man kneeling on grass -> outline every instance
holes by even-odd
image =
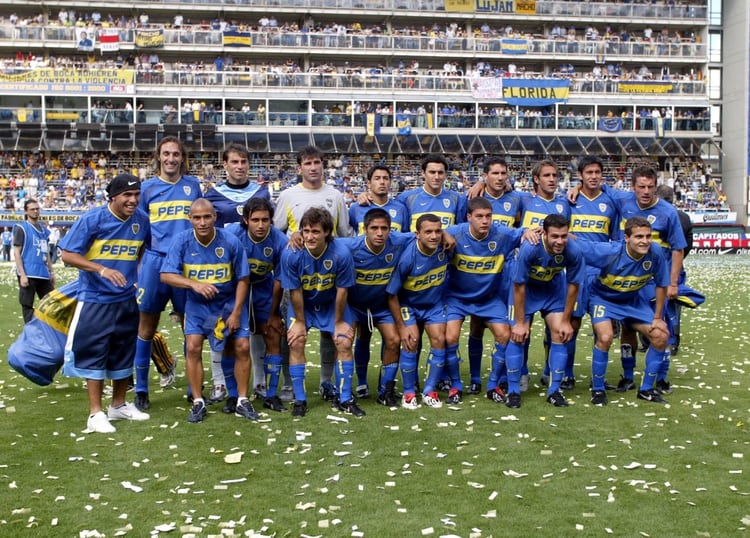
[[[193,399],[193,404],[187,422],[195,423],[202,422],[207,412],[202,392],[204,377],[202,359],[203,340],[212,335],[226,336],[226,346],[234,346],[235,365],[234,370],[238,392],[238,399],[235,411],[236,416],[254,420],[259,418],[247,396],[248,392],[250,370],[249,347],[249,322],[246,302],[249,286],[249,271],[245,252],[238,239],[223,229],[216,229],[216,211],[207,199],[198,199],[192,203],[189,216],[193,229],[184,231],[175,238],[162,266],[160,280],[170,286],[188,289],[185,311],[186,371]]]

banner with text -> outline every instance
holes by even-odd
[[[674,83],[667,81],[620,81],[618,84],[619,91],[622,93],[637,93],[642,94],[647,93],[671,93],[674,89]]]
[[[135,46],[139,48],[159,48],[164,46],[164,33],[163,29],[158,29],[156,30],[137,30],[135,38]]]
[[[515,13],[519,14],[532,15],[536,13],[536,0],[445,0],[445,12],[463,12],[467,13],[478,12],[505,13]]]
[[[78,94],[83,93],[112,94],[133,95],[135,91],[134,80],[134,71],[129,69],[91,69],[87,70],[42,68],[15,74],[0,73],[0,91],[23,93],[38,93],[42,92]]]
[[[511,105],[526,106],[546,106],[557,103],[564,103],[568,101],[570,84],[569,80],[559,79],[503,79],[502,86],[502,99]]]

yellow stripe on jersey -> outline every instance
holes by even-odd
[[[301,288],[305,291],[316,291],[320,292],[328,290],[335,286],[335,274],[326,274],[314,273],[309,275],[305,275],[301,277]]]
[[[490,272],[497,273],[501,271],[504,263],[504,257],[501,253],[495,256],[471,256],[460,254],[456,254],[451,263],[460,271],[467,273],[483,273]]]
[[[417,292],[434,287],[438,286],[443,283],[446,277],[446,267],[444,266],[432,270],[422,275],[416,276],[411,276],[407,278],[403,285],[403,289],[413,292]]]
[[[644,287],[653,275],[649,274],[647,275],[633,276],[611,275],[599,278],[600,282],[605,286],[613,290],[623,292],[635,291]]]
[[[550,282],[558,273],[562,272],[563,268],[561,267],[553,267],[531,266],[529,272],[529,279],[545,282]]]
[[[252,258],[248,258],[248,262],[249,268],[251,275],[256,276],[264,276],[268,274],[273,272],[274,268],[274,264],[261,260]]]
[[[454,224],[455,220],[455,213],[450,212],[427,211],[422,213],[413,214],[411,218],[410,227],[411,230],[416,230],[416,224],[419,217],[425,214],[432,214],[436,216],[440,219],[442,227],[446,227]]]
[[[222,284],[231,281],[232,277],[232,268],[230,263],[220,263],[218,264],[184,264],[183,269],[183,275],[189,279],[211,284]]]
[[[150,219],[151,223],[180,220],[189,220],[189,213],[192,201],[186,200],[176,200],[157,203],[152,203],[149,205]]]
[[[371,286],[386,285],[389,281],[393,272],[393,268],[388,268],[386,269],[374,269],[370,270],[360,269],[356,269],[355,274],[356,284],[360,285]]]
[[[652,238],[652,242],[656,243],[656,244],[665,249],[670,249],[671,251],[671,244],[666,241],[662,239],[659,233],[660,232],[654,231],[652,230],[651,236]]]
[[[569,230],[572,233],[592,233],[590,232],[603,233],[609,235],[610,225],[610,218],[606,216],[592,215],[573,215],[571,219],[571,224]]]
[[[528,211],[524,214],[521,226],[523,228],[534,228],[542,226],[543,222],[547,215],[548,214]]]
[[[101,239],[94,241],[84,257],[89,260],[104,260],[127,261],[133,261],[137,260],[139,251],[144,241],[138,240],[108,239]]]

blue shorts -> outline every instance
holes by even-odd
[[[480,318],[489,323],[509,324],[508,313],[507,307],[502,301],[500,297],[496,297],[492,300],[484,303],[476,304],[462,302],[453,298],[448,298],[446,305],[446,321],[463,320],[468,316],[472,316]]]
[[[572,315],[573,318],[582,318],[588,312],[589,294],[590,285],[591,279],[597,278],[598,272],[589,273],[583,283],[579,285],[578,294]]]
[[[221,302],[217,301],[206,303],[189,302],[186,306],[184,335],[201,335],[212,338],[211,348],[217,352],[224,348],[215,344],[213,340],[221,341],[227,338],[248,338],[250,334],[248,312],[246,304],[241,312],[239,328],[229,335],[222,324],[234,308],[234,300],[227,302]]]
[[[589,312],[593,324],[609,320],[620,320],[624,325],[629,326],[635,323],[644,323],[650,325],[654,317],[654,311],[650,303],[643,298],[640,294],[636,293],[631,299],[623,303],[616,303],[592,294],[589,300]]]
[[[425,325],[436,324],[442,324],[446,323],[446,312],[445,305],[440,304],[429,308],[421,309],[403,305],[402,304],[401,311],[402,318],[406,326],[412,326],[420,323]]]
[[[349,305],[353,316],[354,321],[364,326],[370,326],[370,322],[374,326],[381,324],[395,324],[394,320],[389,308],[373,310],[371,309],[361,309],[351,305]]]
[[[138,307],[134,298],[119,302],[106,304],[79,302],[72,320],[65,349],[64,375],[95,380],[113,379],[117,380],[129,377],[132,373],[138,329]]]
[[[153,251],[146,250],[142,260],[138,276],[138,288],[137,295],[139,312],[158,314],[165,310],[167,304],[171,299],[173,310],[182,315],[185,311],[185,304],[188,290],[179,288],[173,288],[160,281],[160,272],[164,257],[160,254]]]
[[[274,281],[273,279],[269,279],[250,284],[250,289],[248,295],[250,330],[252,334],[259,334],[260,326],[268,322],[272,306]]]
[[[525,320],[530,321],[535,312],[540,312],[543,317],[550,313],[560,312],[564,312],[567,293],[567,285],[563,278],[562,285],[556,285],[555,287],[541,288],[526,286],[525,309]],[[512,313],[513,305],[513,295],[511,294],[509,302],[509,309]],[[515,325],[514,316],[510,314],[510,324]],[[554,283],[558,284],[559,280]]]
[[[316,328],[320,331],[329,333],[335,337],[335,306],[333,305],[323,307],[319,305],[311,306],[305,305],[304,312],[307,332],[311,328]],[[342,320],[351,325],[354,320],[350,307],[346,305],[343,312]],[[296,320],[294,316],[294,309],[290,306],[287,313],[286,326],[289,329]]]

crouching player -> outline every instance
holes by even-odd
[[[666,403],[654,385],[660,370],[669,335],[668,326],[662,318],[667,289],[670,283],[670,268],[661,251],[661,247],[652,242],[651,235],[652,229],[648,219],[636,215],[626,221],[624,232],[624,242],[590,244],[584,252],[587,263],[600,269],[599,273],[590,283],[589,311],[596,337],[593,351],[592,372],[593,385],[591,402],[595,405],[606,405],[605,376],[609,358],[608,353],[613,340],[613,320],[620,320],[623,325],[632,328],[647,338],[650,343],[645,358],[645,372],[637,398],[658,403]],[[653,279],[656,286],[656,302],[651,304],[638,292]]]
[[[288,242],[285,234],[272,225],[274,210],[270,201],[264,198],[250,198],[243,207],[242,221],[228,226],[227,230],[238,238],[246,252],[250,275],[250,287],[248,295],[248,307],[251,334],[262,335],[265,346],[265,354],[262,360],[266,378],[266,394],[263,404],[264,408],[279,412],[287,410],[277,393],[282,364],[282,358],[280,349],[282,328],[279,310],[282,293],[279,277],[279,266],[281,255]],[[253,363],[258,359],[253,356]]]
[[[339,398],[333,402],[342,412],[356,416],[364,416],[365,412],[359,408],[352,394],[353,359],[352,348],[354,334],[352,326],[352,315],[347,303],[347,290],[354,285],[354,268],[351,255],[347,249],[333,238],[333,217],[324,208],[312,207],[303,214],[300,223],[304,247],[300,250],[289,248],[282,253],[282,287],[289,291],[289,309],[287,315],[287,339],[289,347],[290,371],[295,400],[293,406],[292,415],[296,417],[306,416],[307,400],[305,388],[305,369],[306,365],[305,348],[307,333],[313,326],[332,337],[336,348],[335,374]]]
[[[182,232],[174,239],[161,270],[161,281],[167,285],[188,290],[185,311],[186,370],[193,399],[193,404],[188,417],[188,422],[195,423],[202,422],[207,413],[202,391],[204,376],[202,360],[202,350],[205,339],[215,335],[226,339],[225,346],[234,346],[235,365],[234,370],[238,392],[238,400],[235,410],[236,416],[254,420],[259,418],[247,396],[250,370],[249,351],[249,326],[246,304],[248,289],[248,265],[244,250],[237,239],[226,231],[215,227],[216,213],[211,202],[205,199],[198,199],[191,204],[189,218],[193,229]]]

